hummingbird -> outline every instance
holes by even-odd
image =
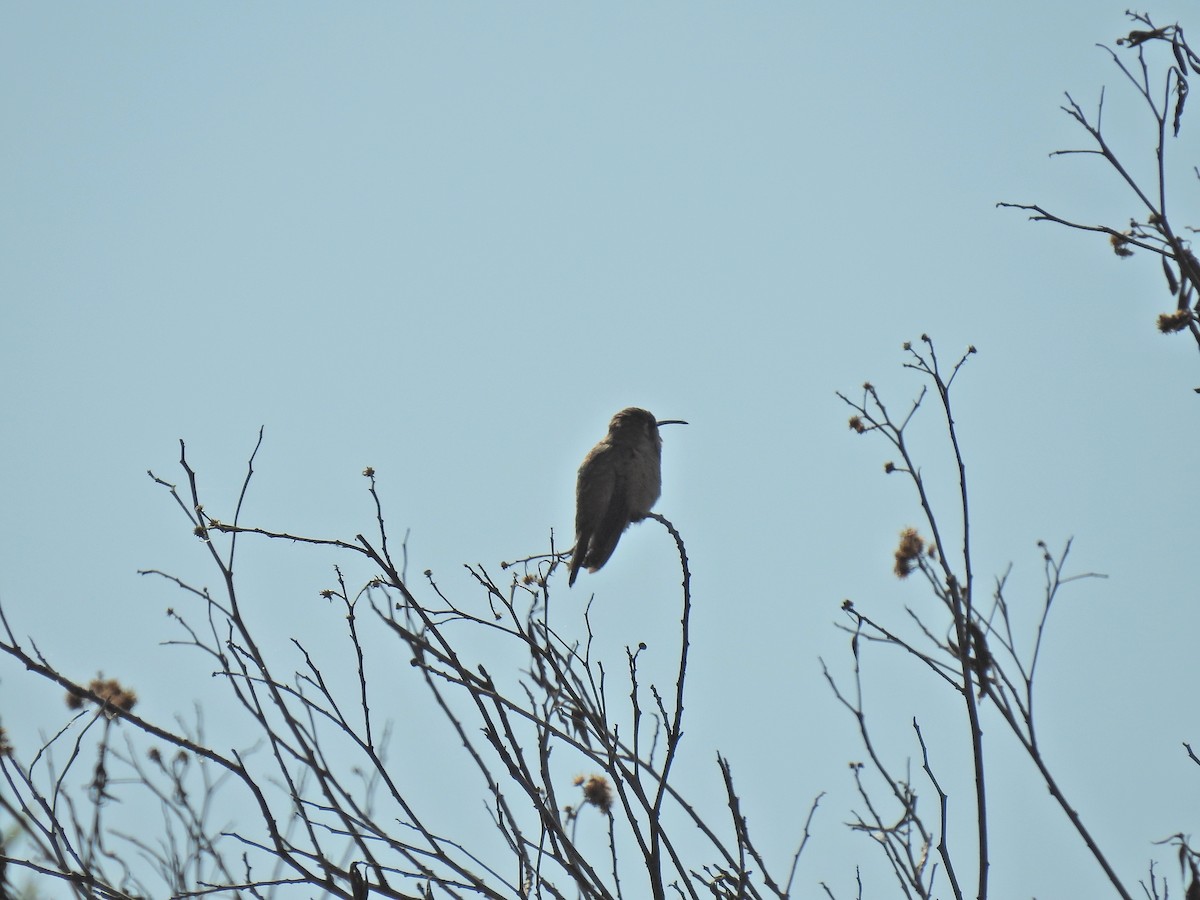
[[[689,424],[681,420],[658,420],[645,409],[630,407],[615,414],[610,422],[607,435],[588,453],[578,471],[577,488],[576,540],[569,572],[569,586],[573,586],[580,568],[585,566],[590,573],[599,570],[611,557],[622,533],[629,524],[644,519],[661,494],[661,456],[662,440],[657,428],[667,424]]]

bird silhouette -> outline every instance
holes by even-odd
[[[644,519],[661,494],[661,438],[658,427],[667,424],[688,424],[680,420],[658,420],[645,409],[629,407],[612,416],[607,434],[586,456],[579,470],[577,482],[576,541],[569,571],[569,585],[573,586],[580,567],[594,573],[609,560],[623,532],[630,523]]]

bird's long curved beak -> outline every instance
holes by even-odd
[[[656,422],[656,425],[659,426],[670,424],[690,424],[683,420],[662,420]]]

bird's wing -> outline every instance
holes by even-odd
[[[585,562],[590,572],[596,571],[606,563],[613,553],[623,532],[631,522],[631,513],[626,500],[626,494],[618,478],[613,495],[602,519],[591,538],[588,553]]]
[[[580,468],[577,484],[577,509],[576,526],[577,534],[587,528],[594,528],[598,520],[597,516],[589,511],[602,510],[608,507],[616,486],[616,473],[619,466],[615,464],[616,452],[612,446],[599,446],[591,453]]]
[[[588,456],[580,467],[577,485],[576,541],[570,567],[569,585],[573,585],[579,569],[590,555],[589,550],[596,529],[610,504],[616,484],[615,465],[611,465],[613,450],[612,446],[598,446]]]
[[[626,467],[622,465],[606,467],[608,494],[606,504],[600,508],[599,517],[590,536],[587,554],[583,562],[591,572],[598,570],[606,563],[613,553],[621,535],[630,522],[631,511],[628,502],[628,487],[625,482]]]

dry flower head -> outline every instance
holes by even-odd
[[[593,775],[585,779],[583,776],[576,776],[573,782],[576,786],[582,786],[585,801],[597,807],[603,812],[607,814],[611,811],[613,800],[613,792],[607,779],[600,775]]]
[[[1192,311],[1186,308],[1169,313],[1165,313],[1158,316],[1157,323],[1158,330],[1163,333],[1174,333],[1188,328],[1194,318]]]
[[[898,578],[905,578],[912,572],[924,549],[924,541],[918,534],[915,528],[910,527],[903,530],[900,534],[900,541],[895,553],[895,561],[894,571]]]
[[[138,699],[135,691],[125,688],[115,679],[105,679],[97,676],[87,686],[90,691],[104,701],[106,705],[128,711],[132,709]],[[92,699],[69,692],[66,697],[66,702],[69,708],[78,709],[82,707],[85,700]]]

